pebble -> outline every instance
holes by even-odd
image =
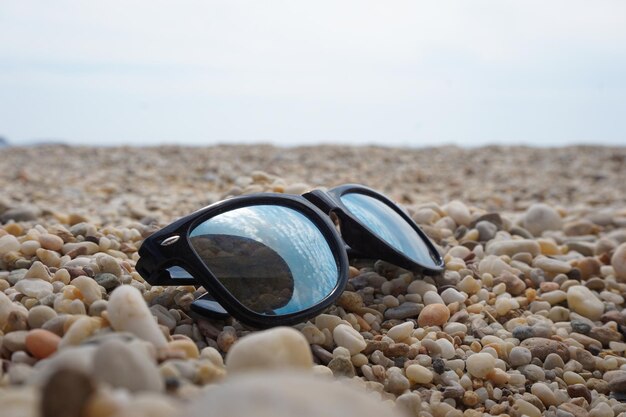
[[[537,256],[541,252],[539,243],[537,241],[528,239],[515,239],[513,240],[495,240],[487,245],[486,252],[489,255],[498,255],[496,256],[505,255],[512,256],[519,253],[530,253],[533,257]]]
[[[231,378],[184,403],[179,415],[190,417],[244,416],[249,415],[281,417],[291,417],[295,414],[303,417],[326,416],[359,417],[378,417],[382,416],[397,417],[405,415],[377,399],[373,392],[367,392],[363,389],[358,389],[348,382],[330,383],[327,379],[311,374],[265,372],[239,375],[235,378]],[[420,406],[411,405],[412,409],[420,410]],[[408,389],[408,380],[404,379]],[[394,374],[403,377],[401,373]]]
[[[62,239],[58,236],[51,234],[47,233],[39,236],[39,242],[42,248],[49,250],[56,251],[60,251],[62,248],[64,243]]]
[[[466,366],[469,373],[473,376],[479,378],[485,378],[495,367],[496,359],[491,355],[487,353],[476,353],[467,357]]]
[[[506,315],[511,310],[519,308],[519,304],[516,299],[509,298],[503,297],[505,298],[497,298],[495,305],[496,313],[500,316]]]
[[[398,320],[410,318],[414,318],[420,314],[421,308],[419,304],[411,302],[403,302],[400,306],[392,308],[385,310],[384,315],[386,319],[396,319]]]
[[[441,298],[445,304],[450,304],[455,303],[463,304],[467,298],[467,296],[453,288],[448,288],[441,293]]]
[[[541,269],[547,272],[556,273],[567,273],[573,268],[570,264],[566,262],[541,256],[534,259],[533,262],[533,266]]]
[[[432,304],[424,307],[420,313],[418,319],[418,323],[420,327],[435,326],[443,326],[447,322],[450,317],[450,311],[445,305],[441,304]]]
[[[157,367],[150,357],[140,351],[132,349],[128,344],[116,339],[112,339],[105,342],[100,345],[95,352],[93,359],[93,376],[100,381],[108,384],[116,388],[124,388],[132,392],[151,391],[159,392],[163,390],[164,384]]]
[[[444,209],[446,213],[454,220],[457,225],[461,225],[468,226],[471,221],[471,216],[469,210],[465,204],[457,200],[454,200],[447,204]]]
[[[46,382],[42,389],[40,404],[41,416],[46,417],[62,416],[69,417],[79,417],[84,416],[87,405],[92,395],[96,390],[94,381],[87,375],[79,371],[68,369],[61,369],[53,374]]]
[[[23,294],[27,296],[39,299],[45,298],[53,293],[53,287],[51,283],[45,280],[37,278],[24,278],[17,282],[13,288]]]
[[[615,275],[618,281],[622,282],[626,282],[626,241],[616,248],[611,258],[611,264],[615,272]]]
[[[417,364],[412,364],[407,367],[405,372],[410,381],[415,384],[428,384],[432,382],[434,376],[432,372],[427,368],[421,365]]]
[[[25,346],[28,352],[34,357],[38,359],[44,359],[52,355],[57,351],[61,338],[57,335],[49,331],[41,329],[34,329],[29,331],[25,338]]]
[[[333,339],[338,346],[345,347],[350,353],[350,355],[355,355],[364,350],[367,345],[362,335],[351,326],[344,324],[338,324],[333,331]]]
[[[278,369],[310,369],[313,365],[313,358],[306,338],[297,330],[285,327],[277,327],[271,329],[250,334],[237,340],[232,346],[228,352],[225,363],[229,373],[239,373],[261,369],[265,370]]]
[[[516,346],[511,349],[509,355],[508,360],[511,366],[516,367],[526,365],[530,363],[532,358],[531,351],[524,347]]]
[[[96,275],[95,275],[94,279],[96,283],[104,288],[108,291],[110,291],[121,285],[119,278],[115,275],[111,273],[101,273]]]
[[[394,341],[399,342],[409,338],[412,334],[414,330],[414,322],[408,321],[409,322],[402,323],[393,327],[387,332],[387,336],[393,339]]]
[[[553,389],[548,386],[544,383],[539,382],[531,385],[531,393],[537,397],[547,408],[552,405],[556,406],[560,402],[558,402],[554,393]]]
[[[9,234],[0,237],[0,257],[2,257],[10,252],[14,252],[19,250],[21,245],[17,238],[14,236]]]
[[[563,222],[558,212],[552,207],[542,203],[536,203],[529,207],[523,216],[522,221],[523,227],[535,236],[541,236],[544,231],[553,230],[561,230],[563,226]]]
[[[95,301],[102,299],[102,294],[99,286],[97,282],[93,279],[89,277],[85,276],[79,276],[71,281],[71,285],[75,286],[80,291],[81,295],[81,299],[89,306]]]
[[[28,317],[28,324],[31,329],[41,328],[44,324],[53,318],[58,316],[55,310],[49,306],[43,305],[37,305],[29,310]]]
[[[524,347],[530,350],[532,357],[544,361],[550,353],[555,353],[561,357],[565,362],[569,360],[570,356],[568,348],[564,343],[549,339],[534,337],[525,340],[521,342],[520,347]]]
[[[110,296],[107,307],[108,319],[114,329],[118,331],[127,331],[144,340],[151,342],[155,347],[160,348],[165,347],[167,343],[165,338],[154,319],[139,290],[129,285],[124,285],[115,289]]]
[[[583,316],[595,321],[600,320],[600,318],[604,312],[604,305],[587,287],[580,285],[575,285],[568,288],[567,293],[567,300],[569,309]]]
[[[481,242],[485,242],[489,241],[495,237],[498,227],[494,224],[488,221],[484,220],[478,222],[475,227],[479,234],[479,239]]]

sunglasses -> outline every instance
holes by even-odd
[[[438,274],[444,267],[443,259],[429,239],[404,210],[380,193],[361,185],[347,184],[326,191],[316,190],[301,195],[261,193],[235,197],[212,204],[172,223],[145,239],[140,248],[136,270],[150,285],[202,285],[208,292],[191,303],[191,311],[208,318],[224,319],[231,316],[252,327],[267,327],[294,324],[316,316],[333,303],[343,291],[348,279],[348,257],[381,259],[406,269],[428,275]],[[332,223],[330,216],[339,224]]]

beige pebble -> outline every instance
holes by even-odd
[[[611,264],[615,272],[615,275],[618,281],[622,282],[626,282],[626,242],[618,246],[613,254],[611,258]]]
[[[150,311],[139,290],[129,285],[123,285],[118,287],[111,293],[107,307],[108,319],[114,329],[118,331],[127,331],[144,340],[151,342],[155,347],[160,348],[165,347],[167,343],[165,337],[159,328]]]
[[[567,291],[567,297],[568,307],[573,311],[592,320],[599,320],[604,312],[604,305],[587,287],[580,285],[573,285]]]
[[[229,373],[239,373],[257,370],[287,369],[295,368],[300,369],[310,369],[313,365],[312,355],[306,338],[297,330],[287,327],[278,327],[271,329],[250,334],[239,339],[230,349],[226,357],[226,367]]]
[[[87,306],[91,305],[95,301],[102,299],[102,293],[98,284],[95,280],[89,277],[85,276],[79,276],[71,281],[71,285],[75,286],[80,292],[83,300]]]
[[[335,342],[338,346],[345,347],[349,351],[351,355],[355,355],[361,352],[367,345],[362,335],[352,327],[346,324],[338,324],[333,331],[333,338]]]
[[[414,323],[411,321],[407,321],[409,322],[402,323],[393,327],[387,332],[387,336],[393,339],[394,341],[399,342],[404,340],[408,338],[412,335],[414,328]]]
[[[494,368],[496,363],[496,359],[488,353],[476,353],[469,356],[466,361],[466,367],[469,373],[474,376],[480,378],[485,378],[489,372],[491,372]]]
[[[407,367],[405,373],[408,378],[412,383],[421,384],[429,384],[433,379],[433,373],[427,368],[421,365],[417,364],[412,364]]]
[[[63,247],[64,242],[59,236],[51,234],[44,234],[39,236],[39,242],[42,248],[49,250],[56,251],[60,251]]]
[[[180,339],[178,340],[173,340],[168,343],[168,348],[172,350],[176,350],[184,352],[186,358],[191,359],[195,359],[199,358],[200,354],[197,345],[192,341],[188,339]]]

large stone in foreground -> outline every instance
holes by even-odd
[[[250,334],[240,339],[232,345],[226,357],[226,366],[229,373],[243,372],[262,369],[287,369],[291,368],[310,369],[313,365],[312,354],[306,339],[299,331],[288,327],[278,327],[272,329]]]

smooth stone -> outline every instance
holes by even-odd
[[[502,283],[504,283],[506,287],[506,292],[514,296],[522,294],[526,288],[526,284],[519,278],[511,273],[507,272],[503,272],[503,273],[496,277],[493,281],[495,285]]]
[[[24,278],[36,278],[41,279],[46,281],[50,281],[51,277],[48,269],[43,263],[39,261],[34,261],[24,276]]]
[[[360,353],[367,345],[362,335],[352,327],[346,324],[338,324],[333,331],[333,339],[338,346],[345,347],[350,352],[351,356]]]
[[[41,329],[34,329],[29,331],[25,339],[25,347],[32,356],[38,359],[44,359],[52,355],[57,351],[61,338],[57,335],[49,331]]]
[[[412,334],[414,330],[414,322],[408,321],[409,322],[402,323],[393,327],[387,332],[387,336],[391,338],[396,342],[400,342],[404,340],[409,338]]]
[[[577,313],[594,321],[599,321],[604,311],[604,303],[597,298],[587,287],[580,285],[575,285],[568,288],[567,293],[567,300],[569,309]]]
[[[440,354],[443,359],[451,359],[455,356],[456,352],[455,351],[454,346],[451,342],[444,338],[441,338],[436,340],[436,342],[438,345],[440,349]]]
[[[96,390],[95,384],[91,377],[81,372],[70,369],[61,369],[53,374],[46,382],[41,391],[41,401],[40,405],[41,417],[54,417],[58,416],[71,417],[81,417],[85,415],[84,411],[92,395]]]
[[[566,366],[563,360],[558,354],[554,353],[550,353],[546,358],[543,365],[546,370],[551,370],[556,368],[560,368],[562,369]]]
[[[538,257],[533,260],[533,267],[541,269],[547,272],[556,273],[567,273],[573,268],[569,263],[562,261],[545,257],[541,256],[543,257]]]
[[[344,377],[351,378],[356,375],[355,367],[350,359],[342,357],[336,357],[329,362],[327,366],[332,372],[335,377]]]
[[[470,275],[467,275],[461,280],[457,286],[458,289],[470,295],[476,294],[481,288],[480,282]]]
[[[401,394],[410,388],[410,381],[400,372],[390,372],[387,380],[385,386],[386,390],[397,395]]]
[[[419,304],[411,302],[404,302],[397,307],[385,309],[384,316],[387,319],[395,319],[399,320],[409,318],[414,318],[420,314],[421,308]]]
[[[496,360],[493,356],[488,353],[476,353],[469,356],[466,361],[466,367],[468,371],[472,376],[480,378],[484,378],[495,368]]]
[[[15,284],[14,289],[23,294],[30,297],[41,299],[53,293],[53,287],[51,283],[45,280],[37,278],[24,278],[19,281]]]
[[[89,277],[85,276],[79,276],[71,281],[71,285],[74,285],[81,293],[82,299],[88,307],[94,302],[102,298],[102,295],[99,284],[93,279]]]
[[[186,358],[191,359],[196,359],[200,357],[200,353],[196,344],[192,340],[186,339],[182,339],[178,340],[173,340],[168,343],[168,348],[171,350],[176,350],[180,351],[184,353]]]
[[[0,237],[0,258],[10,252],[16,252],[20,250],[21,245],[18,239],[14,235],[8,234]]]
[[[115,275],[111,273],[101,273],[96,275],[95,275],[94,279],[97,284],[103,287],[108,291],[112,290],[121,285],[119,278]]]
[[[445,304],[449,305],[456,302],[460,304],[463,304],[467,298],[467,296],[453,288],[448,288],[441,293],[441,298]]]
[[[56,251],[60,251],[64,245],[63,239],[56,235],[47,233],[39,236],[38,240],[42,248],[49,250]]]
[[[615,272],[616,279],[620,282],[626,282],[626,241],[617,247],[611,258],[611,264]]]
[[[114,275],[116,277],[121,277],[123,272],[118,260],[115,258],[107,254],[98,254],[96,259],[96,263],[100,269],[100,273],[104,274],[107,273]]]
[[[313,358],[306,338],[298,331],[292,328],[284,327],[277,327],[272,329],[249,334],[237,340],[228,351],[225,362],[228,373],[240,373],[257,370],[288,369],[286,368],[309,369],[313,366]]]
[[[540,399],[543,404],[547,407],[554,405],[554,406],[558,405],[558,402],[552,388],[543,383],[539,382],[531,385],[531,393]]]
[[[496,255],[488,255],[479,262],[478,268],[481,275],[488,273],[494,276],[497,276],[506,271],[511,272],[513,268]]]
[[[326,329],[330,330],[332,332],[336,326],[342,323],[342,319],[338,316],[327,314],[319,314],[315,319],[315,324],[317,328],[321,330]]]
[[[112,339],[105,342],[98,347],[94,354],[93,361],[94,377],[100,381],[108,384],[116,388],[124,388],[132,392],[149,391],[154,391],[159,392],[163,390],[164,384],[157,367],[150,357],[139,351],[133,349],[126,343],[116,339]]]
[[[543,301],[546,301],[550,303],[550,305],[555,305],[560,303],[566,300],[567,298],[567,294],[565,291],[559,290],[554,290],[556,291],[551,291],[540,295],[540,299]]]
[[[477,222],[475,227],[479,234],[479,241],[484,242],[489,241],[494,238],[497,232],[498,228],[495,224],[485,220]]]
[[[582,397],[589,403],[591,403],[592,399],[591,393],[587,386],[583,384],[574,384],[567,387],[568,395],[572,398]]]
[[[443,326],[447,322],[450,317],[450,311],[445,305],[441,304],[431,304],[424,307],[420,313],[418,319],[418,323],[420,327],[435,326]]]
[[[551,230],[561,230],[563,226],[563,222],[558,212],[552,207],[542,203],[536,203],[529,207],[523,216],[522,221],[523,227],[535,236],[540,236],[544,231]]]
[[[421,365],[417,364],[412,364],[407,367],[405,371],[406,375],[411,382],[415,384],[428,384],[432,381],[434,376],[432,372],[427,368]]]
[[[515,299],[503,297],[496,300],[495,307],[496,313],[500,316],[506,315],[511,310],[519,308],[519,303]]]
[[[486,254],[499,256],[504,255],[512,256],[518,253],[529,253],[534,257],[540,254],[541,249],[539,243],[534,240],[526,239],[515,239],[511,240],[496,240],[489,243],[486,249]]]
[[[508,360],[511,366],[516,367],[526,365],[530,363],[532,358],[531,351],[524,347],[516,346],[511,349],[509,355]]]
[[[531,363],[520,368],[521,373],[530,381],[544,381],[546,376],[543,368],[537,365]]]
[[[455,222],[458,225],[468,226],[471,222],[471,215],[466,205],[458,200],[454,200],[447,204],[444,208],[444,210],[448,216],[450,216]]]
[[[407,294],[419,294],[422,296],[429,291],[437,292],[437,287],[432,284],[426,282],[422,280],[413,280],[407,288]]]
[[[524,340],[520,344],[520,346],[529,349],[533,358],[538,358],[543,362],[550,353],[556,353],[562,358],[564,362],[568,361],[570,357],[568,348],[564,343],[549,339],[535,337]]]
[[[444,302],[442,298],[437,292],[433,291],[427,291],[423,296],[423,302],[425,305],[436,304],[444,304]]]
[[[103,320],[83,315],[80,315],[78,319],[72,323],[63,336],[59,344],[59,350],[70,346],[78,345],[101,328]]]
[[[265,417],[292,417],[296,415],[303,417],[327,416],[332,417],[397,417],[406,415],[382,402],[369,392],[354,387],[346,381],[332,382],[309,373],[261,372],[239,375],[231,378],[194,397],[181,406],[180,415],[188,417],[254,416]]]
[[[139,290],[129,285],[124,285],[117,288],[111,293],[107,307],[108,319],[114,330],[121,331],[127,331],[142,339],[151,342],[156,348],[162,348],[166,346],[167,342],[164,335],[159,328],[150,311]]]
[[[0,216],[0,223],[7,223],[11,220],[18,222],[34,221],[41,214],[41,210],[34,206],[23,206],[11,208],[3,212]]]
[[[2,339],[2,348],[6,349],[10,352],[22,351],[26,349],[26,337],[29,331],[23,330],[6,333]]]
[[[52,308],[46,305],[37,305],[30,309],[28,315],[28,324],[31,329],[41,328],[44,324],[53,318],[57,316],[57,312]]]

